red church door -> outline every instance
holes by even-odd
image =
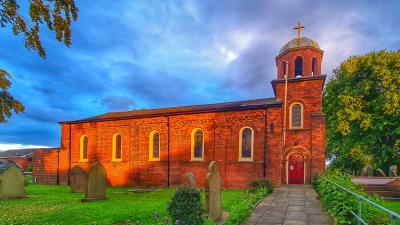
[[[295,153],[291,155],[290,155],[289,159],[288,172],[288,183],[291,184],[304,184],[304,159],[302,155],[300,154]]]

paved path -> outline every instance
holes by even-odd
[[[252,214],[245,224],[246,225],[314,225],[332,225],[330,218],[324,210],[322,205],[319,199],[317,199],[317,194],[311,185],[286,185],[279,188],[275,188],[272,194],[271,194],[261,201],[259,205],[255,208]]]

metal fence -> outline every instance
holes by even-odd
[[[358,213],[355,212],[351,210],[350,212],[357,220],[359,225],[361,222],[361,224],[368,225],[368,223],[367,222],[363,220],[362,216],[363,214],[363,210],[362,203],[365,202],[370,205],[371,205],[388,214],[389,214],[391,222],[392,225],[395,225],[397,221],[400,221],[400,215],[377,204],[362,196],[357,194],[338,184],[332,181],[325,178],[321,178],[326,181],[331,183],[342,190],[352,195],[358,199]]]

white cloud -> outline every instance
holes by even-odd
[[[2,151],[14,149],[19,149],[36,148],[50,148],[51,146],[34,145],[17,144],[11,143],[4,144],[0,143],[0,151]]]

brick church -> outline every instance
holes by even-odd
[[[258,178],[270,179],[277,187],[283,184],[296,184],[311,183],[312,177],[325,169],[325,115],[322,111],[322,93],[326,75],[321,75],[321,67],[323,52],[316,41],[298,36],[283,46],[276,57],[277,75],[272,84],[275,97],[243,101],[156,109],[136,110],[124,112],[112,112],[80,120],[61,122],[61,148],[56,152],[41,152],[36,160],[41,163],[57,161],[57,167],[53,166],[53,175],[57,172],[57,181],[63,185],[69,182],[68,173],[73,166],[79,165],[86,170],[95,162],[100,162],[106,167],[108,183],[113,186],[175,186],[185,182],[185,172],[192,172],[196,177],[200,185],[204,185],[204,180],[209,162],[216,160],[219,166],[222,178],[222,183],[225,188],[246,188],[251,180]],[[51,174],[43,165],[36,175],[43,173]]]

